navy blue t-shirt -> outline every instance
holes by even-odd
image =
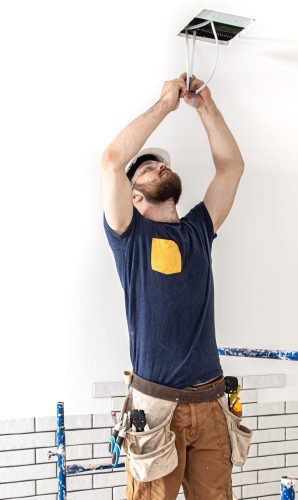
[[[110,228],[104,215],[104,228],[115,259],[117,269],[125,295],[125,304],[130,342],[130,354],[132,366],[135,373],[148,380],[175,388],[181,388],[205,382],[223,374],[216,343],[214,317],[214,291],[211,252],[213,239],[218,235],[214,232],[211,218],[203,200],[176,223],[158,222],[144,217],[133,206],[133,217],[125,232],[119,235]]]

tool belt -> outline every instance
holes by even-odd
[[[127,377],[126,381],[135,389],[149,396],[178,403],[193,403],[218,399],[224,395],[225,391],[225,381],[223,376],[211,382],[206,384],[206,387],[202,386],[192,387],[185,389],[177,389],[149,381],[135,374],[135,373],[126,371],[125,374]]]
[[[158,479],[172,472],[178,466],[178,457],[175,442],[176,437],[171,427],[171,422],[177,405],[181,403],[191,403],[205,401],[217,400],[225,415],[231,441],[232,449],[231,459],[234,465],[241,466],[245,463],[251,440],[252,431],[246,427],[240,424],[241,418],[231,413],[225,395],[225,384],[230,377],[219,377],[213,381],[200,386],[177,389],[151,382],[129,371],[124,371],[124,380],[130,386],[124,401],[120,417],[124,430],[119,432],[113,454],[119,459],[121,444],[123,440],[123,448],[127,456],[131,473],[136,480],[146,482]],[[127,415],[136,409],[144,412],[148,426],[148,430],[134,431],[129,421],[124,422]]]

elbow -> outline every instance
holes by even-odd
[[[102,155],[100,165],[102,170],[103,169],[112,169],[116,164],[116,155],[114,151],[110,149],[106,149]]]
[[[241,175],[244,173],[245,165],[243,162],[239,167],[239,171]]]
[[[239,173],[237,174],[242,175],[244,172],[245,165],[243,161],[235,163],[230,167],[232,168],[234,172]]]
[[[113,171],[121,170],[125,170],[126,163],[123,162],[123,158],[121,158],[121,156],[117,151],[107,148],[104,152],[101,158],[101,169]]]

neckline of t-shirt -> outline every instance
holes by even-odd
[[[174,222],[158,221],[154,220],[144,217],[151,222],[152,222],[160,224],[178,225],[181,225],[181,218],[179,222]]]
[[[163,224],[173,225],[177,225],[177,226],[182,224],[182,219],[185,217],[180,218],[179,222],[174,222],[158,221],[148,218],[143,215],[134,207],[134,208],[144,219],[154,223]]]

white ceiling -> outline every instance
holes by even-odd
[[[46,0],[42,2],[38,0],[6,0],[0,4],[0,42],[4,49],[1,54],[1,67],[5,77],[1,82],[2,119],[0,129],[8,154],[15,150],[13,137],[17,134],[23,157],[26,152],[32,160],[32,153],[40,146],[40,154],[49,149],[47,139],[40,134],[49,126],[53,150],[57,151],[63,143],[73,150],[74,158],[81,152],[104,150],[118,132],[130,121],[150,107],[158,100],[164,81],[175,78],[186,70],[186,40],[176,35],[204,8],[211,9],[256,19],[250,28],[228,46],[221,45],[217,69],[209,85],[213,97],[238,142],[247,166],[252,169],[296,173],[298,168],[297,156],[298,76],[298,36],[297,23],[298,5],[295,0],[281,2],[266,0],[259,1],[229,0],[207,1],[157,0],[139,0],[104,2],[97,0]],[[189,162],[193,158],[194,150],[202,142],[207,151],[206,135],[192,109],[182,102],[180,108],[168,117],[148,140],[147,145],[168,146],[173,157],[181,156]],[[198,41],[193,72],[204,81],[210,77],[216,54],[215,44]],[[35,122],[30,134],[39,141],[24,140],[24,128],[29,133],[28,118]]]

